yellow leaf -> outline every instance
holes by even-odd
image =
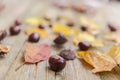
[[[34,17],[32,18],[28,18],[24,21],[28,24],[34,26],[39,26],[41,24],[49,24],[49,22],[41,18]]]
[[[103,47],[104,45],[103,41],[99,40],[94,40],[96,41],[92,42],[92,47]]]
[[[45,38],[49,36],[48,35],[47,33],[44,29],[32,28],[30,29],[29,29],[25,31],[27,35],[29,35],[35,32],[39,33],[41,37]]]
[[[109,50],[111,51],[107,54],[110,55],[116,62],[116,63],[120,65],[120,46],[114,46]]]
[[[75,37],[80,34],[80,30],[75,28],[71,28],[70,32],[71,36]]]
[[[73,41],[76,46],[77,46],[79,42],[86,41],[91,43],[92,47],[103,47],[104,45],[103,41],[99,40],[96,39],[95,36],[92,35],[84,32],[85,33],[80,33],[79,31],[78,35],[76,34],[74,34],[74,38]]]
[[[87,33],[81,33],[79,34],[75,36],[74,35],[74,40],[73,41],[75,45],[78,45],[79,42],[84,41],[90,42],[90,43],[95,41],[95,37],[94,36]]]
[[[91,71],[94,73],[106,71],[110,71],[117,65],[115,61],[109,56],[105,54],[102,54],[98,52],[98,53],[84,52],[78,52],[78,56],[82,58],[84,61],[85,59],[85,63],[86,62],[95,68]]]
[[[109,40],[113,41],[117,44],[115,45],[120,45],[120,38],[119,36],[118,38],[119,34],[116,34],[110,33],[106,35],[105,38]]]
[[[70,35],[71,32],[69,31],[71,30],[68,26],[61,24],[57,23],[53,25],[53,31],[56,33],[64,33],[62,34],[66,36]]]
[[[84,51],[80,51],[77,53],[79,57],[84,59],[86,62],[92,66],[94,64],[91,63],[90,58],[91,52],[87,51],[86,52]]]
[[[83,16],[81,17],[80,18],[80,24],[86,26],[90,27],[92,29],[101,29],[102,27],[98,24],[95,22],[84,16]]]

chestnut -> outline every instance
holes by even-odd
[[[21,30],[19,26],[12,26],[12,28],[11,26],[9,30],[11,35],[18,35],[19,34]]]
[[[79,42],[78,46],[80,50],[85,51],[87,51],[91,46],[92,45],[88,42],[84,41],[85,42]]]
[[[41,24],[37,27],[40,29],[44,29],[44,25]]]
[[[33,33],[29,36],[28,41],[33,42],[38,42],[40,38],[40,37],[39,33]]]
[[[73,53],[75,52],[69,49],[67,50],[62,50],[59,55],[65,59],[68,60],[74,60],[76,57],[75,53]]]
[[[74,26],[74,22],[71,20],[70,19],[67,23],[67,24],[69,27],[73,27]]]
[[[20,20],[16,20],[15,23],[16,27],[17,26],[22,24]]]
[[[5,30],[1,30],[0,33],[0,41],[4,39],[7,35],[7,32]]]
[[[48,28],[52,28],[53,25],[51,24],[47,25],[50,27]]]
[[[58,36],[54,41],[54,43],[58,45],[62,45],[66,43],[67,41],[67,40],[63,35],[59,34]]]
[[[85,26],[81,26],[81,30],[83,31],[87,31],[88,27]]]
[[[50,57],[49,60],[50,69],[56,72],[58,72],[62,70],[63,70],[66,65],[66,60],[63,58],[57,55],[54,55]]]
[[[113,32],[117,31],[116,27],[110,24],[108,24],[108,26],[109,30]]]

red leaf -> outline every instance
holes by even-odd
[[[25,56],[25,62],[30,63],[36,63],[40,61],[48,59],[50,56],[51,50],[50,46],[46,44],[42,44],[39,46],[38,46],[31,44],[27,44],[26,46],[25,53],[24,58]]]

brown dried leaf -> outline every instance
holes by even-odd
[[[113,59],[109,56],[105,54],[98,53],[84,52],[78,52],[78,56],[82,58],[83,59],[92,66],[95,68],[91,71],[94,73],[106,71],[110,71],[117,65],[115,61],[113,60],[115,59]]]
[[[9,50],[10,50],[8,46],[4,45],[0,45],[0,53],[1,53],[5,54],[9,52]]]

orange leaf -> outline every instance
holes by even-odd
[[[112,59],[109,55],[98,53],[84,52],[78,52],[78,56],[83,59],[89,64],[95,68],[91,71],[94,73],[106,71],[111,71],[116,65],[117,67],[116,61],[115,63],[114,59]]]
[[[0,53],[1,53],[5,54],[9,52],[9,50],[10,50],[8,46],[4,45],[0,45]]]
[[[51,50],[50,46],[46,44],[42,44],[38,46],[30,44],[27,44],[26,47],[25,52],[25,56],[24,54],[25,58],[25,62],[30,63],[36,63],[40,61],[48,59],[50,56]]]

